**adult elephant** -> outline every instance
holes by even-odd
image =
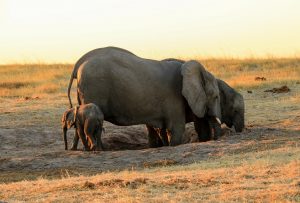
[[[221,123],[225,123],[230,128],[234,127],[236,132],[240,132],[244,129],[245,115],[244,117],[245,112],[245,109],[243,96],[231,87],[225,82],[223,80],[217,79],[220,95],[221,117]],[[202,117],[196,126],[195,124],[195,130],[197,131],[198,135],[199,141],[207,141],[212,139],[210,133],[210,129],[207,127],[209,122],[209,118],[208,120],[206,115],[203,119]]]
[[[70,93],[73,79],[77,77],[77,91],[79,104],[95,103],[103,113],[105,120],[117,125],[129,126],[127,125],[145,124],[156,128],[169,129],[172,135],[170,141],[170,145],[173,146],[181,144],[186,122],[194,121],[207,115],[218,133],[221,125],[218,122],[221,114],[220,109],[220,102],[219,91],[216,79],[202,65],[196,61],[189,61],[182,64],[175,61],[159,61],[141,58],[126,50],[113,47],[107,47],[94,50],[89,52],[80,58],[75,65],[70,81],[68,89],[68,95],[71,107],[72,105]],[[76,144],[76,135],[72,145]]]
[[[245,109],[243,96],[231,87],[225,82],[223,80],[217,79],[217,82],[220,94],[221,118],[221,122],[226,124],[230,129],[233,125],[237,133],[238,132],[242,132],[244,125],[245,120],[244,117]],[[209,115],[205,115],[204,117],[197,119],[194,123],[195,129],[198,135],[199,141],[207,141],[212,139],[216,139],[217,137],[212,135],[213,129],[210,122]],[[168,145],[167,141],[167,133],[165,129],[155,129],[150,126],[147,126],[150,135],[154,141],[157,147],[164,146]],[[184,65],[185,61],[179,59],[169,58],[162,61],[175,61]]]

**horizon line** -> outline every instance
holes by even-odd
[[[174,58],[181,59],[186,61],[191,60],[203,61],[218,60],[228,61],[233,60],[239,61],[256,60],[300,60],[300,55],[288,56],[279,56],[269,55],[267,56],[215,56],[199,57],[168,57],[170,58]],[[0,61],[0,66],[24,65],[72,65],[76,63],[79,58],[77,60],[73,62],[67,61],[56,61],[36,60],[25,60],[27,61],[22,60],[11,62],[5,63],[1,63]],[[148,58],[146,59],[159,60],[157,61],[165,59],[163,58],[159,59],[155,58]]]

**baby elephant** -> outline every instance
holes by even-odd
[[[68,148],[67,137],[67,130],[74,126],[76,129],[75,133],[75,137],[80,137],[84,146],[84,150],[101,150],[103,149],[101,140],[101,136],[102,128],[104,117],[102,113],[96,105],[92,103],[89,104],[81,105],[70,109],[64,112],[62,119],[63,139],[64,137],[65,150],[69,149]],[[72,148],[74,149],[74,145]]]

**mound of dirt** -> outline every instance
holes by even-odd
[[[102,140],[104,149],[109,150],[116,150],[135,149],[143,149],[148,147],[148,140],[146,134],[142,131],[134,131],[132,132],[128,130],[126,134],[115,133],[105,134],[102,136]]]
[[[121,133],[118,131],[113,132],[103,133],[102,138],[103,146],[105,150],[124,150],[143,149],[148,148],[148,138],[147,133],[145,128],[144,131],[139,128],[135,127],[136,128],[126,128],[126,129],[125,133]],[[198,136],[195,130],[194,129],[193,124],[187,124],[186,130],[184,134],[183,141],[183,143],[191,143],[198,142]]]
[[[146,130],[141,130],[137,128],[127,128],[125,132],[125,133],[116,132],[108,133],[103,133],[102,140],[104,149],[107,150],[130,150],[143,149],[148,148],[148,138]],[[183,138],[183,142],[184,144],[189,143],[194,143],[199,141],[198,136],[198,135],[195,130],[192,123],[188,123],[190,124],[187,124],[185,132]],[[230,129],[226,127],[222,126],[222,135],[220,136],[227,136],[231,134],[231,129]]]
[[[292,91],[285,85],[278,88],[275,88],[263,91],[265,92],[280,93],[284,93]]]

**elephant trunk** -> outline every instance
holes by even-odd
[[[222,134],[221,125],[221,123],[219,119],[215,117],[209,117],[208,120],[208,122],[211,134],[211,139],[217,140]]]
[[[67,129],[65,126],[63,129],[63,138],[65,146],[65,150],[68,150],[67,135]]]
[[[235,131],[238,132],[242,132],[242,129],[243,131],[245,125],[244,122],[244,117],[236,117],[233,122],[234,128],[235,126]]]

